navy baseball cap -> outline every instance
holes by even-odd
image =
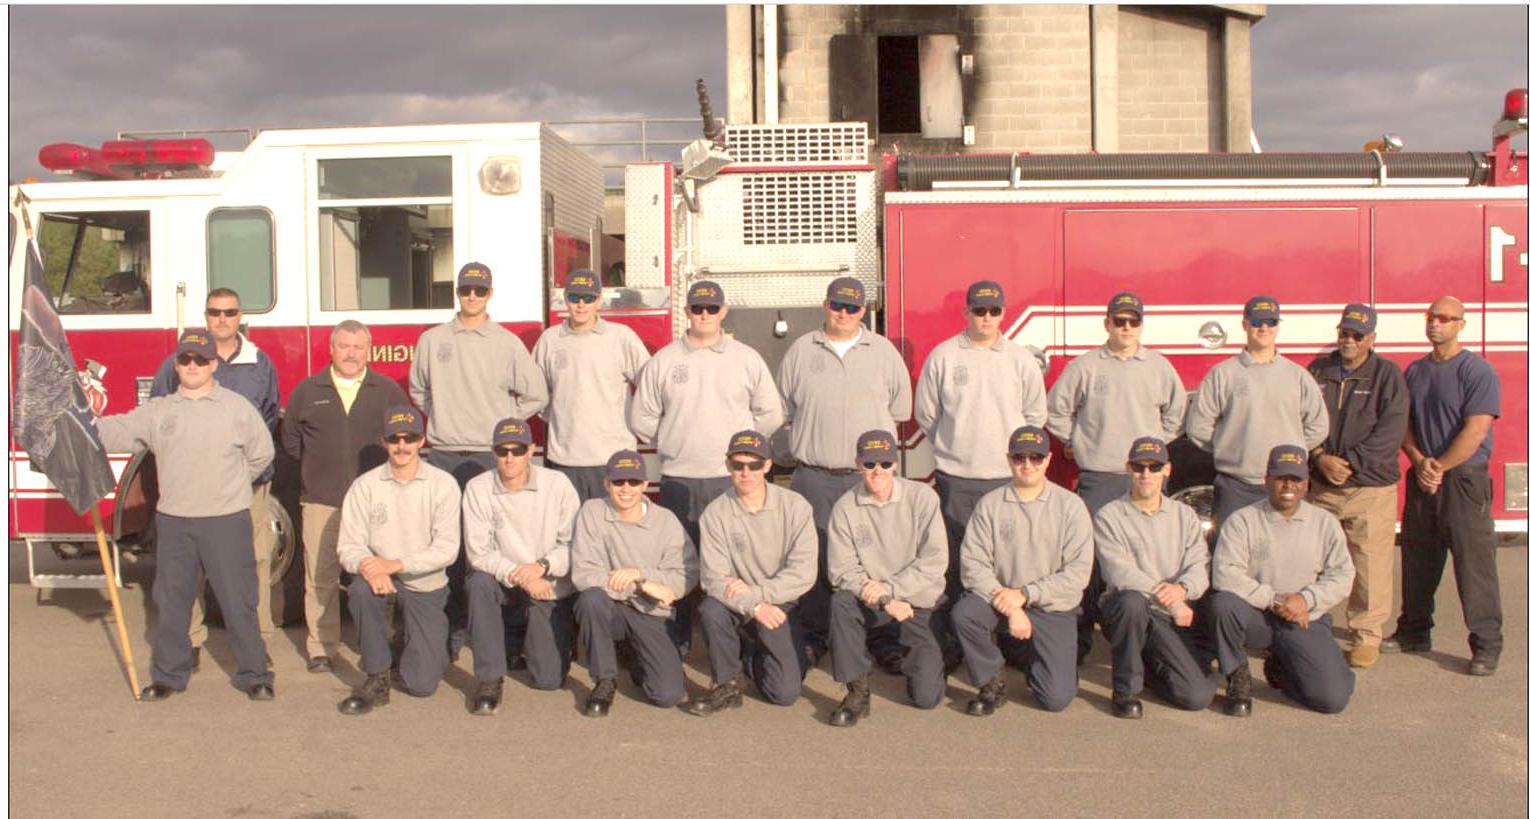
[[[723,290],[720,285],[712,281],[703,280],[693,283],[688,290],[686,300],[687,307],[699,305],[709,305],[724,306],[726,303]]]
[[[187,353],[193,353],[211,361],[217,359],[216,348],[216,342],[208,331],[202,328],[191,328],[184,330],[179,339],[176,354]]]
[[[862,463],[869,462],[882,462],[896,459],[898,450],[896,440],[892,433],[884,430],[871,430],[861,434],[858,438],[856,444],[857,461]]]
[[[1143,305],[1141,300],[1136,294],[1123,291],[1112,297],[1107,308],[1107,317],[1114,316],[1120,313],[1130,313],[1141,319],[1143,315]]]
[[[1041,427],[1028,425],[1017,428],[1012,434],[1009,441],[1008,450],[1009,455],[1032,454],[1047,455],[1050,451],[1050,439],[1046,430]]]
[[[998,283],[991,280],[980,280],[970,285],[966,292],[966,303],[968,307],[1004,307],[1005,303],[1003,287]]]
[[[1308,458],[1308,452],[1301,446],[1287,444],[1273,447],[1268,456],[1266,477],[1292,477],[1305,480],[1309,477]]]
[[[1243,313],[1244,318],[1249,320],[1264,319],[1273,319],[1278,321],[1280,317],[1280,304],[1274,297],[1260,295],[1253,297],[1246,302]]]
[[[508,445],[517,444],[529,446],[533,444],[531,432],[525,421],[510,416],[498,422],[495,426],[492,438],[491,446],[495,448]]]
[[[743,430],[734,434],[730,439],[725,455],[746,454],[757,456],[762,459],[770,459],[769,444],[765,437],[755,430]]]
[[[1135,439],[1129,449],[1127,461],[1131,463],[1166,463],[1169,461],[1166,447],[1162,441],[1155,437],[1145,436]]]
[[[386,410],[384,414],[384,421],[383,438],[390,438],[399,434],[405,434],[424,435],[424,422],[421,413],[413,407],[408,405],[394,405]]]
[[[1338,328],[1357,332],[1367,335],[1375,331],[1377,323],[1377,316],[1375,310],[1371,306],[1360,303],[1352,303],[1345,306]]]
[[[492,274],[487,265],[479,262],[470,262],[462,266],[457,275],[457,287],[472,286],[481,286],[487,288],[492,288]]]
[[[859,280],[853,277],[840,277],[831,282],[826,291],[826,301],[859,306],[864,306],[866,302],[866,296],[864,284]]]
[[[646,469],[641,455],[636,450],[624,449],[616,452],[608,459],[605,470],[605,479],[611,481],[626,479],[647,480]]]
[[[581,269],[571,272],[566,281],[565,294],[591,295],[596,296],[601,294],[603,285],[599,274],[589,269]]]

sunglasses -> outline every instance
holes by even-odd
[[[879,462],[862,462],[861,465],[864,470],[868,471],[872,471],[878,468],[885,470],[891,470],[894,466],[894,461],[881,461]]]
[[[1142,325],[1142,318],[1112,317],[1111,321],[1114,327],[1119,329],[1129,327],[1136,328]]]
[[[973,315],[979,317],[998,317],[1004,312],[1004,307],[970,307],[969,312]]]
[[[1142,474],[1146,472],[1150,472],[1156,474],[1161,472],[1166,464],[1156,463],[1130,463],[1129,468],[1133,473]]]
[[[1275,328],[1279,323],[1279,319],[1266,318],[1264,319],[1250,319],[1249,323],[1252,328]]]
[[[1019,454],[1012,454],[1008,457],[1012,463],[1019,464],[1023,462],[1027,462],[1034,465],[1043,462],[1048,456],[1043,454],[1029,453],[1023,453]]]
[[[472,296],[482,298],[487,296],[490,288],[482,286],[462,286],[457,289],[457,294],[461,297]]]
[[[1431,323],[1442,323],[1446,324],[1463,320],[1463,316],[1454,316],[1438,313],[1426,312],[1426,320]]]
[[[1340,339],[1350,340],[1355,342],[1359,342],[1364,340],[1366,334],[1351,330],[1339,330],[1338,334]]]
[[[502,458],[512,456],[517,457],[521,457],[525,455],[529,452],[529,447],[518,444],[513,445],[494,448],[494,452],[497,457]]]
[[[207,366],[210,362],[210,360],[202,356],[192,353],[180,353],[176,358],[177,365],[186,366]]]
[[[414,433],[403,433],[387,437],[384,439],[390,444],[412,444],[421,441],[424,436]]]
[[[639,479],[629,478],[623,478],[619,479],[609,480],[609,483],[614,486],[623,487],[636,487],[641,485],[644,481]]]
[[[746,469],[751,472],[758,472],[764,469],[765,465],[765,461],[761,460],[749,461],[745,461],[734,459],[728,459],[728,469],[733,472],[740,472]]]
[[[592,304],[597,300],[598,296],[591,294],[565,294],[565,301],[570,304]]]
[[[213,308],[206,308],[205,313],[207,317],[225,317],[230,318],[237,317],[241,312],[241,308],[229,308],[225,309]]]
[[[863,309],[862,306],[848,303],[830,301],[828,305],[829,309],[833,312],[841,312],[849,314],[857,314]]]
[[[692,305],[687,308],[692,315],[700,316],[704,313],[710,315],[715,315],[719,314],[722,308],[720,305]]]

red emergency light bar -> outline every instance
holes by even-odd
[[[1508,92],[1505,98],[1502,119],[1507,120],[1522,120],[1527,118],[1527,88],[1518,88]]]
[[[56,143],[45,146],[39,151],[38,160],[43,167],[59,173],[83,173],[110,178],[127,178],[146,171],[182,168],[199,168],[209,166],[214,161],[215,149],[209,140],[197,138],[193,139],[132,140],[106,141],[99,150],[71,143]]]

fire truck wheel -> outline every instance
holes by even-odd
[[[273,497],[271,505],[271,521],[276,533],[276,544],[271,561],[271,602],[272,620],[278,627],[303,622],[304,584],[304,571],[302,561],[299,557],[300,548],[298,531],[286,506]]]
[[[1202,522],[1203,526],[1209,529],[1212,519],[1213,497],[1214,487],[1208,484],[1202,484],[1184,488],[1172,493],[1170,497],[1186,504],[1193,509]]]

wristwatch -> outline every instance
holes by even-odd
[[[878,610],[885,610],[886,607],[893,599],[890,594],[884,594],[876,600]]]
[[[534,562],[542,568],[544,572],[544,576],[550,574],[550,562],[545,558],[539,558]]]

